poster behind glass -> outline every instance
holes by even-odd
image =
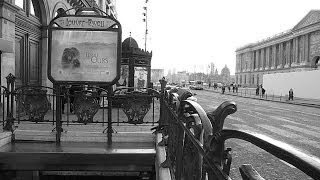
[[[127,65],[121,65],[120,78],[116,84],[117,87],[128,87],[128,82],[129,70],[129,66]]]
[[[148,72],[146,67],[135,67],[134,76],[134,87],[138,90],[146,91],[144,90],[146,89],[140,89],[143,88],[147,88],[147,72]]]
[[[86,81],[107,82],[111,82],[116,78],[117,72],[117,32],[101,31],[81,31],[57,30],[52,32],[51,74],[52,77],[57,81]]]

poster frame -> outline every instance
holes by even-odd
[[[111,16],[105,15],[106,16],[96,15],[72,15],[62,14],[52,19],[48,27],[48,59],[47,74],[48,78],[52,83],[65,84],[77,84],[100,85],[107,86],[115,84],[119,79],[120,78],[121,58],[121,42],[122,31],[120,22]],[[71,31],[99,31],[99,32],[103,31],[116,32],[117,34],[117,42],[116,73],[116,77],[112,79],[114,80],[108,81],[93,81],[85,80],[81,81],[63,80],[56,80],[52,75],[52,69],[51,65],[52,61],[51,57],[52,53],[52,32],[55,31],[64,31],[62,30]],[[83,18],[88,18],[104,20],[104,19],[109,22],[112,22],[109,26],[105,28],[77,27],[62,27],[56,22],[61,18],[69,18],[67,17],[80,19]]]

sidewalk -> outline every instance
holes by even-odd
[[[304,98],[294,97],[294,100],[288,100],[288,95],[282,95],[284,96],[265,94],[263,97],[255,94],[255,88],[240,88],[238,89],[238,93],[234,92],[233,94],[232,88],[230,92],[226,87],[226,89],[225,94],[228,95],[237,96],[245,98],[257,99],[267,101],[271,101],[275,102],[291,104],[305,106],[311,107],[320,108],[320,99],[308,99]],[[221,88],[219,88],[216,90],[215,90],[213,88],[207,89],[204,90],[211,91],[218,93],[222,93]]]

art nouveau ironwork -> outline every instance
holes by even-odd
[[[99,108],[100,108],[99,97],[97,92],[85,91],[77,91],[79,92],[75,92],[75,97],[73,105],[74,111],[78,119],[78,122],[81,123],[87,124],[88,123],[92,123],[94,115],[98,112]]]

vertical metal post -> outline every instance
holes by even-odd
[[[112,86],[109,86],[108,89],[108,98],[109,96],[108,100],[109,98],[108,103],[108,125],[107,129],[108,127],[107,134],[107,141],[108,145],[111,145],[112,143],[112,132],[113,134],[112,125],[112,101],[113,99],[111,98],[112,94],[111,91],[112,93]]]
[[[61,136],[61,129],[62,131],[61,124],[61,104],[62,106],[61,101],[61,88],[59,84],[54,84],[54,88],[56,89],[56,95],[57,93],[56,98],[57,98],[56,101],[56,143],[59,144],[60,144]]]
[[[10,104],[9,105],[10,101],[10,94],[11,96],[10,89],[10,83],[8,79],[8,75],[7,78],[7,89],[8,91],[6,95],[7,95],[7,103],[6,101],[7,107],[7,119],[10,115],[10,108],[9,110]]]
[[[3,123],[3,127],[4,127],[5,117],[5,107],[4,102],[5,96],[4,93],[2,97],[3,101],[2,110],[3,114],[2,112],[3,120],[2,118]]]
[[[11,95],[11,112],[13,116],[13,111],[14,107],[13,109],[14,103],[14,95],[13,97],[14,88],[15,76],[12,80],[11,85],[11,91],[10,89]]]
[[[6,122],[4,128],[6,130],[14,132],[13,131],[14,122],[13,113],[13,95],[14,87],[15,77],[14,75],[10,73],[6,78],[7,82],[7,113]],[[12,139],[14,139],[14,135],[13,133]],[[11,99],[11,103],[10,101]],[[11,110],[10,108],[11,106]]]
[[[69,126],[69,114],[71,114],[70,109],[71,108],[70,101],[70,89],[66,88],[67,93],[66,91],[67,99],[67,126]]]
[[[146,50],[147,42],[147,36],[148,32],[147,21],[147,5],[146,3],[146,7],[145,5],[143,8],[145,11],[146,12],[142,14],[146,17],[142,20],[144,21],[146,26],[145,27],[145,51],[148,51]],[[147,1],[145,2],[147,3]]]
[[[155,113],[154,114],[155,109],[154,104],[155,106],[154,101],[154,97],[152,97],[153,110],[152,114],[153,113],[152,125],[153,127],[154,123]]]
[[[166,93],[164,93],[167,82],[164,78],[160,80],[159,81],[161,85],[161,89],[160,102],[160,112],[159,121],[159,125],[163,125],[164,123],[163,115],[164,107],[164,94]]]
[[[56,108],[55,104],[57,96],[57,92],[54,86],[53,85],[54,90],[53,91],[53,106],[52,110],[53,120],[52,119],[53,123],[52,125],[54,125],[55,121],[55,118],[54,111]],[[54,96],[55,94],[55,98]]]
[[[105,94],[102,93],[103,91],[100,93],[102,96],[102,116],[103,116],[102,121],[102,125],[104,128],[105,118],[105,101],[104,103],[105,98]]]

